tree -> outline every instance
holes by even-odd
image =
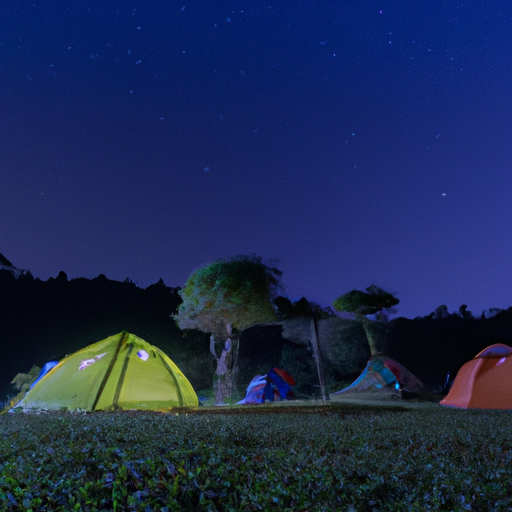
[[[366,315],[377,315],[377,319],[382,320],[386,320],[385,311],[390,312],[394,312],[394,307],[399,303],[399,299],[375,285],[367,287],[365,292],[357,290],[353,290],[337,298],[333,303],[334,308],[339,311],[354,313],[357,321],[361,322],[365,331],[369,344],[372,357],[380,354],[385,351],[385,341],[380,327],[377,322],[370,320]]]
[[[225,398],[230,397],[232,389],[236,382],[238,352],[240,335],[242,331],[256,324],[271,322],[277,320],[273,300],[282,288],[281,279],[282,272],[274,266],[263,263],[261,257],[251,254],[222,259],[198,269],[192,273],[179,293],[184,300],[173,317],[181,329],[196,329],[211,334],[210,343],[210,350],[217,360],[216,403],[223,403]],[[215,342],[220,342],[222,347],[221,356],[217,357]]]

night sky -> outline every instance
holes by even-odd
[[[342,293],[376,284],[399,297],[398,315],[409,317],[428,314],[443,303],[454,312],[464,303],[475,315],[490,307],[512,306],[512,4],[508,1],[427,1],[262,0],[240,1],[204,0],[138,0],[4,1],[0,9],[0,252],[14,264],[45,280],[65,270],[69,278],[105,276],[118,280],[129,278],[144,288],[162,278],[168,286],[182,286],[193,269],[217,259],[247,253],[278,259],[289,298],[305,297],[326,306]]]

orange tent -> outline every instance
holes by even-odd
[[[447,396],[441,401],[441,405],[463,408],[502,409],[512,409],[512,347],[502,344],[494,344],[483,350],[472,359],[463,365],[459,371]]]

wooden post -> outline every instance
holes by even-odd
[[[326,388],[325,384],[322,359],[318,342],[316,321],[314,315],[312,315],[311,320],[311,344],[313,349],[314,357],[316,363],[318,375],[322,398],[323,402],[324,401],[330,400],[326,392]]]

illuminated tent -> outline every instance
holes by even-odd
[[[477,354],[474,358],[463,365],[460,369],[447,396],[441,401],[441,405],[463,408],[502,409],[512,409],[512,348],[503,344],[493,344]]]
[[[62,409],[91,411],[104,410],[136,409],[145,410],[167,410],[173,407],[194,407],[198,405],[198,398],[190,383],[181,371],[165,353],[133,334],[123,331],[67,356],[45,374],[28,392],[24,399],[15,406],[24,410],[58,410]]]
[[[382,356],[374,356],[368,361],[367,365],[359,377],[349,386],[341,390],[330,395],[331,399],[343,398],[344,396],[357,394],[362,392],[397,395],[401,392],[406,392],[412,394],[424,393],[428,391],[424,386],[421,381],[402,365],[393,359]]]

